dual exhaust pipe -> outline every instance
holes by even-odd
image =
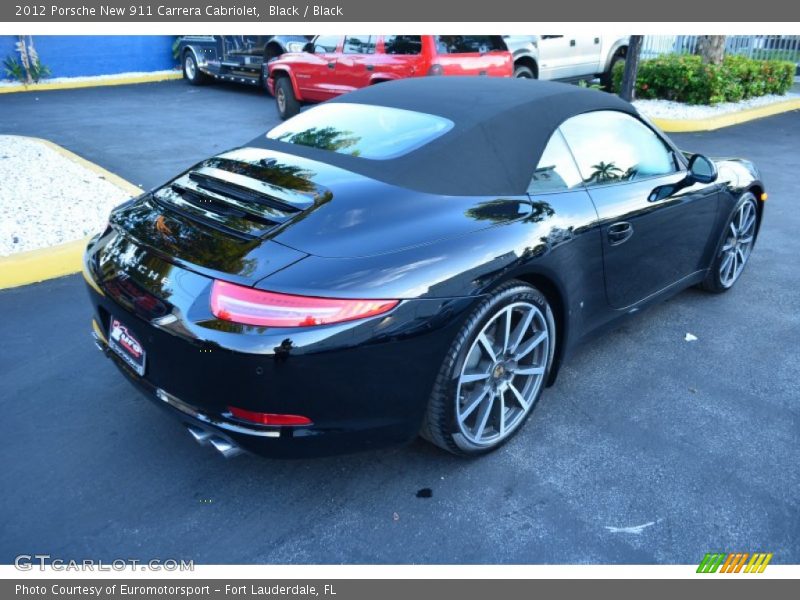
[[[241,448],[232,442],[220,436],[213,434],[208,431],[192,425],[186,425],[187,429],[193,438],[201,445],[209,444],[225,458],[232,458],[238,456],[244,452]],[[96,347],[105,354],[107,351],[105,342],[99,334],[95,324],[93,322],[94,327],[92,333],[93,340]]]
[[[201,445],[209,444],[225,458],[232,458],[243,453],[242,449],[232,442],[198,427],[187,424],[187,429],[191,436]]]

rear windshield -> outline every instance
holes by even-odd
[[[441,136],[453,127],[452,121],[438,116],[400,109],[376,106],[344,103],[330,103],[314,107],[277,126],[267,133],[267,138],[368,159],[390,159],[406,154]]]
[[[446,35],[444,36],[435,36],[437,53],[442,54],[486,53],[487,52],[501,50],[508,50],[501,36],[461,35]]]

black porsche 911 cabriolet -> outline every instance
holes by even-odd
[[[270,456],[308,456],[375,448],[423,437],[454,454],[475,455],[497,448],[518,431],[574,346],[621,317],[694,284],[716,293],[733,287],[746,265],[758,233],[766,195],[757,170],[748,161],[686,156],[629,104],[609,94],[561,84],[508,79],[432,77],[383,83],[311,108],[242,147],[205,160],[172,181],[113,210],[107,230],[90,241],[83,266],[94,311],[93,328],[97,344],[144,393],[183,422],[195,438],[229,456],[243,449]]]

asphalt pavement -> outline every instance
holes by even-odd
[[[744,275],[731,292],[717,296],[691,290],[646,311],[581,349],[564,367],[554,388],[547,389],[524,431],[498,452],[473,461],[452,457],[421,441],[392,450],[305,461],[278,461],[246,456],[226,461],[209,448],[199,447],[181,426],[137,394],[90,342],[90,310],[80,275],[0,292],[0,489],[0,563],[10,563],[17,554],[47,553],[61,559],[169,558],[222,563],[698,563],[707,551],[773,552],[773,563],[800,563],[800,301],[798,269],[800,214],[796,205],[800,156],[800,111],[713,132],[672,136],[685,148],[713,155],[742,155],[761,167],[770,197],[761,236]],[[152,187],[208,155],[248,141],[277,121],[272,100],[258,91],[229,86],[190,87],[178,82],[0,96],[0,132],[45,137],[136,183]]]

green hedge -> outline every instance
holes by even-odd
[[[640,99],[664,99],[693,104],[714,104],[725,101],[735,101],[768,94],[785,94],[792,86],[796,66],[792,62],[756,60],[734,55],[725,57],[722,65],[703,65],[700,56],[688,55],[665,55],[661,57],[640,61],[634,97]],[[620,63],[614,66],[613,81],[615,91],[619,92],[624,64]]]

